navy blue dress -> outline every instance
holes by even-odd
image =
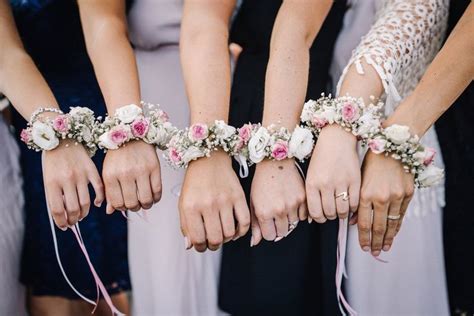
[[[90,61],[87,54],[81,26],[77,2],[73,0],[20,0],[11,2],[16,22],[26,50],[31,56],[50,86],[63,111],[68,111],[69,106],[74,105],[88,106],[98,115],[105,115],[106,108]],[[33,295],[50,295],[74,299],[79,297],[69,288],[63,277],[56,261],[48,218],[44,190],[40,154],[27,149],[25,145],[21,144],[21,165],[25,180],[24,185],[26,222],[21,272],[21,281],[30,288]],[[127,253],[127,222],[118,212],[110,216],[105,214],[105,202],[101,208],[91,207],[88,217],[80,223],[82,234],[93,263],[99,275],[111,294],[130,290],[130,284]],[[96,286],[84,257],[71,231],[64,232],[56,229],[62,261],[67,274],[79,291],[92,298],[96,296]],[[18,132],[27,123],[16,113],[14,119],[14,124]],[[98,154],[94,159],[100,171],[103,158],[103,154]]]

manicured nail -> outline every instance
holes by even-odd
[[[308,217],[308,222],[310,225],[313,221],[312,217]]]
[[[380,251],[376,250],[377,251],[373,251],[372,254],[373,256],[378,257],[380,255]]]
[[[253,247],[254,245],[254,238],[252,235],[250,242],[250,247]]]
[[[235,236],[234,236],[232,240],[234,241],[238,240],[241,236],[237,235]]]
[[[283,239],[285,237],[278,236],[280,237],[276,237],[274,241],[275,242],[277,242]]]
[[[184,237],[185,249],[187,250],[191,248],[190,242],[188,237],[186,236]]]
[[[63,230],[61,231],[65,231],[69,228],[65,227],[59,227],[59,229]]]
[[[369,246],[365,246],[362,248],[364,252],[368,252],[370,249],[370,247]]]
[[[299,220],[298,220],[296,221],[295,221],[292,223],[295,228],[296,228],[299,223]]]
[[[383,248],[384,251],[386,252],[390,250],[391,246],[389,245],[385,245]]]

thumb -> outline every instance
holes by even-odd
[[[252,247],[258,245],[261,241],[263,237],[262,234],[261,229],[259,225],[258,220],[255,215],[254,209],[252,204],[250,205],[251,215],[251,237],[250,246]]]

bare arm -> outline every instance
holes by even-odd
[[[184,8],[181,36],[181,59],[188,98],[190,106],[192,123],[212,123],[217,119],[227,121],[229,111],[230,87],[230,59],[228,46],[229,20],[235,5],[235,0],[216,1],[212,0],[186,0]],[[203,251],[207,249],[216,250],[222,243],[245,235],[249,227],[250,217],[244,194],[237,177],[232,168],[230,157],[222,151],[216,151],[209,157],[191,162],[187,170],[179,203],[181,225],[187,248],[194,246],[196,250]]]
[[[181,32],[181,41],[180,45],[182,66],[191,113],[191,122],[210,123],[217,119],[228,121],[230,90],[230,59],[228,46],[229,28],[230,17],[235,5],[235,0],[216,1],[210,0],[189,0],[185,2]]]
[[[113,114],[115,109],[121,106],[133,103],[139,105],[140,101],[140,89],[137,68],[133,51],[128,39],[125,11],[125,1],[109,0],[103,0],[99,1],[91,0],[79,0],[79,5],[82,24],[88,53],[92,62],[102,92],[104,96],[109,113]]]
[[[309,70],[309,50],[325,19],[331,7],[333,1],[328,0],[320,1],[309,1],[289,0],[284,2],[279,10],[272,32],[269,61],[266,74],[263,125],[276,124],[292,129],[299,123],[299,118],[306,94]]]
[[[289,0],[283,2],[279,10],[273,27],[270,48],[270,56],[266,73],[265,84],[264,111],[262,125],[267,126],[273,124],[293,130],[299,122],[299,118],[305,99],[308,84],[309,66],[309,51],[332,5],[332,1],[309,1]],[[287,235],[299,221],[307,218],[307,212],[304,182],[298,172],[293,159],[287,159],[280,161],[263,161],[257,165],[255,175],[252,183],[251,198],[252,212],[254,216],[252,220],[252,238],[253,244],[258,244],[262,238],[271,241],[278,241]]]
[[[404,101],[388,119],[384,124],[391,125],[395,123],[409,126],[412,131],[420,136],[424,134],[444,112],[448,109],[474,78],[474,4],[471,2],[463,15],[449,37],[445,44],[429,67],[412,95]]]
[[[26,120],[29,120],[31,114],[41,106],[55,107],[58,108],[58,104],[52,92],[31,58],[26,52],[18,34],[14,20],[7,0],[0,0],[0,36],[1,40],[0,45],[0,92],[6,95],[15,107]]]
[[[88,183],[92,183],[96,194],[95,204],[100,205],[104,199],[103,195],[102,182],[95,166],[82,146],[68,146],[70,140],[61,140],[59,145],[56,149],[44,152],[42,157],[43,169],[43,177],[46,197],[49,208],[56,223],[61,229],[66,230],[68,226],[76,224],[78,220],[84,218],[89,213],[90,201]],[[0,53],[0,91],[4,93],[27,121],[31,114],[40,107],[49,107],[58,108],[57,102],[52,92],[31,58],[25,51],[18,34],[8,2],[4,0],[0,0],[0,36],[1,40]],[[42,115],[53,117],[57,113],[46,113]]]
[[[79,0],[79,6],[82,24],[88,53],[92,62],[109,113],[113,115],[117,108],[129,104],[140,104],[140,91],[137,67],[134,54],[131,45],[128,40],[125,10],[125,1],[121,0]],[[109,150],[104,161],[103,176],[106,191],[107,203],[107,213],[111,213],[116,209],[137,211],[142,208],[148,209],[161,198],[161,178],[159,161],[154,147],[142,141],[133,141],[116,150]]]

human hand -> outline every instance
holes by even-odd
[[[131,141],[119,149],[107,151],[102,172],[105,188],[107,203],[106,213],[110,214],[117,210],[125,211],[126,210],[137,211],[141,209],[149,209],[152,205],[160,200],[162,190],[160,164],[155,147],[142,141]]]
[[[401,163],[393,158],[382,155],[377,155],[370,151],[365,156],[362,168],[362,184],[360,204],[357,213],[357,218],[351,219],[351,224],[358,224],[360,246],[365,251],[371,250],[374,256],[378,256],[382,249],[387,252],[393,243],[393,239],[400,229],[403,218],[414,192],[414,178],[412,174],[406,173]]]
[[[299,173],[293,159],[284,159],[286,160],[276,161],[264,160],[257,165],[251,188],[252,228],[252,233],[251,246],[258,245],[263,238],[268,241],[278,241],[285,237],[295,228],[299,221],[307,219],[307,209],[303,178]]]
[[[332,125],[324,128],[321,132],[313,152],[307,175],[306,184],[306,192],[310,217],[319,223],[323,223],[328,219],[332,220],[338,217],[342,219],[348,217],[349,210],[356,211],[359,202],[360,180],[361,177],[360,172],[359,160],[356,148],[357,140],[355,136],[344,130],[339,125]],[[349,193],[347,197],[341,194],[345,192]]]
[[[191,162],[187,168],[179,202],[181,226],[185,239],[187,250],[193,246],[198,252],[203,252],[208,248],[212,250],[217,250],[223,242],[238,238],[246,234],[250,225],[250,215],[244,193],[237,177],[232,168],[231,159],[224,151],[214,151],[210,157],[204,158]]]
[[[47,202],[53,218],[56,224],[60,229],[65,230],[87,216],[90,208],[90,197],[88,188],[88,184],[91,183],[95,192],[95,198],[94,203],[98,208],[104,200],[104,191],[102,181],[96,167],[83,146],[70,140],[61,140],[59,146],[53,150],[43,152],[42,160],[43,170],[43,178]]]

